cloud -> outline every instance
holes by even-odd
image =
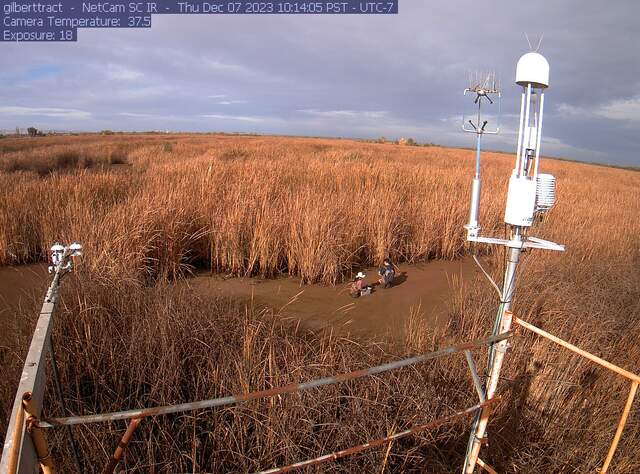
[[[224,100],[217,103],[220,105],[231,105],[242,104],[246,104],[249,102],[245,100]]]
[[[111,80],[122,81],[131,81],[143,78],[144,74],[140,72],[121,65],[113,64],[108,64],[106,67],[106,73],[107,77]]]
[[[560,103],[557,107],[557,112],[561,117],[566,118],[573,118],[586,115],[592,115],[593,113],[588,111],[588,109],[581,107],[575,106],[565,103]]]
[[[196,123],[202,118],[198,116],[176,115],[138,112],[121,112],[116,115],[123,117],[144,120],[144,123],[149,124],[153,124],[153,126],[160,126],[168,124],[166,123],[179,122],[183,124],[188,123]]]
[[[300,113],[316,117],[331,119],[380,119],[385,118],[389,113],[385,111],[365,111],[343,110],[325,110],[327,111],[312,109],[305,109],[297,111]]]
[[[238,64],[227,63],[216,60],[209,59],[204,61],[205,66],[210,69],[216,71],[221,71],[247,74],[246,73],[250,72],[250,69],[242,65]]]
[[[221,120],[230,120],[243,122],[260,123],[265,122],[265,117],[251,116],[225,115],[221,114],[202,114],[201,117],[214,119]]]
[[[613,120],[619,120],[640,122],[640,96],[636,96],[631,98],[625,99],[615,100],[601,107],[598,111],[599,114],[604,117]]]
[[[142,118],[147,118],[154,117],[154,115],[145,113],[125,112],[121,112],[116,115],[118,115],[127,117]]]
[[[50,117],[66,119],[85,119],[90,118],[92,114],[88,112],[74,109],[56,108],[40,108],[16,106],[0,106],[0,114],[4,114],[18,116],[33,116]]]
[[[640,122],[640,96],[636,96],[624,99],[617,99],[594,107],[584,106],[576,106],[565,103],[558,104],[557,110],[560,115],[565,118],[604,118],[610,120],[632,122]]]
[[[610,154],[603,152],[598,152],[564,142],[562,139],[546,135],[544,138],[544,142],[541,147],[543,156],[565,156],[580,153],[584,156],[591,156],[590,161],[605,161]]]
[[[166,98],[168,95],[176,92],[176,88],[174,86],[166,85],[153,85],[149,86],[133,87],[123,89],[116,89],[111,92],[111,99],[117,98],[127,100],[140,100],[156,98]]]

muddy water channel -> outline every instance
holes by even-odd
[[[224,278],[218,275],[201,274],[188,281],[193,290],[205,298],[223,296],[242,298],[257,307],[268,307],[284,318],[288,318],[313,331],[331,327],[339,332],[371,337],[386,336],[401,337],[411,314],[424,319],[430,327],[445,323],[447,315],[447,303],[454,289],[454,281],[462,279],[469,282],[478,271],[470,259],[458,261],[435,261],[418,265],[400,265],[395,285],[387,290],[377,286],[373,294],[355,299],[349,295],[348,284],[335,286],[315,285],[300,286],[299,280],[292,278],[268,280],[253,278]],[[376,269],[367,269],[365,282],[372,285],[378,278]]]
[[[257,309],[269,308],[282,317],[313,331],[332,328],[339,332],[376,337],[402,335],[411,314],[426,320],[428,325],[433,326],[445,323],[447,315],[447,303],[453,291],[454,281],[461,279],[470,281],[477,272],[471,260],[456,261],[437,261],[416,265],[400,265],[395,285],[388,289],[376,288],[373,294],[355,299],[349,296],[348,284],[334,286],[318,285],[301,286],[297,278],[283,278],[267,280],[258,278],[230,278],[208,273],[200,273],[182,283],[204,299],[226,297],[248,302]],[[10,342],[20,333],[24,335],[32,330],[50,278],[44,265],[26,265],[0,268],[0,346],[16,346]],[[376,269],[367,269],[365,283],[374,283],[377,279]]]

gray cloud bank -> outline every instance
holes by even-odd
[[[638,0],[537,2],[534,9],[521,2],[505,1],[478,3],[401,0],[399,16],[155,16],[151,30],[80,30],[78,44],[0,44],[0,129],[33,126],[43,129],[95,131],[103,129],[128,130],[225,131],[359,137],[404,137],[456,146],[473,146],[473,136],[460,132],[460,114],[470,102],[462,97],[468,70],[496,70],[503,84],[503,134],[485,140],[487,148],[514,151],[520,91],[513,83],[516,60],[529,49],[522,32],[535,36],[545,32],[541,50],[551,64],[551,81],[546,103],[542,154],[624,165],[640,165],[640,58],[638,54],[640,6]]]

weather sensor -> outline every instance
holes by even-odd
[[[499,83],[496,79],[495,73],[484,74],[476,73],[470,75],[469,82],[469,86],[464,91],[465,96],[468,94],[474,98],[474,104],[478,106],[475,116],[475,122],[471,119],[467,119],[463,113],[462,126],[463,131],[476,134],[476,146],[475,175],[472,183],[471,200],[469,220],[465,227],[471,235],[477,236],[480,229],[478,223],[481,186],[480,171],[481,139],[484,134],[495,134],[499,133],[499,122],[501,103],[501,93]],[[497,101],[498,111],[497,127],[493,130],[487,129],[488,120],[483,120],[482,106],[485,101],[491,106]]]
[[[552,175],[539,173],[544,100],[544,91],[549,85],[549,63],[539,52],[529,52],[519,59],[516,69],[516,84],[522,87],[519,131],[515,165],[509,180],[504,222],[509,226],[509,235],[507,239],[480,236],[478,222],[480,181],[479,176],[479,143],[482,132],[478,129],[478,147],[476,155],[476,171],[472,187],[469,222],[465,227],[467,231],[467,240],[471,242],[504,245],[508,250],[507,259],[502,288],[498,286],[484,269],[474,254],[474,259],[499,294],[500,304],[493,327],[493,335],[509,332],[511,322],[510,309],[515,286],[516,269],[523,249],[533,248],[563,251],[565,246],[527,235],[528,230],[535,223],[535,214],[548,211],[555,205],[555,179]],[[474,474],[482,442],[485,436],[489,412],[486,408],[476,415],[469,440],[463,473]],[[506,341],[502,341],[490,347],[487,366],[486,399],[491,399],[495,393],[504,356],[507,349]]]
[[[478,223],[480,184],[479,174],[480,156],[479,141],[483,131],[474,124],[478,138],[478,145],[476,153],[476,168],[472,188],[469,223],[465,227],[467,231],[467,239],[472,242],[504,245],[511,248],[537,248],[563,251],[564,246],[533,237],[524,238],[522,231],[534,224],[534,214],[547,211],[555,205],[555,179],[552,175],[539,173],[540,151],[544,102],[544,91],[549,85],[549,64],[543,56],[535,51],[522,56],[518,62],[516,70],[516,83],[522,87],[520,122],[515,166],[509,180],[507,200],[504,218],[506,224],[513,226],[510,240],[480,236]]]
[[[79,242],[74,242],[68,246],[64,246],[58,242],[55,242],[50,249],[51,255],[51,261],[52,265],[48,267],[49,273],[67,272],[72,271],[74,264],[75,258],[82,256],[82,246]]]

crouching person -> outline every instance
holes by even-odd
[[[364,284],[364,278],[367,276],[362,272],[358,272],[353,282],[351,283],[350,292],[351,297],[356,298],[361,296],[365,296],[371,294],[371,287]]]

